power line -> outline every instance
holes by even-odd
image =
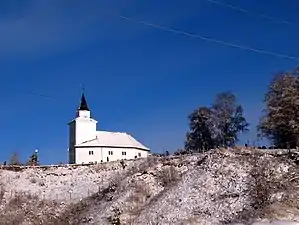
[[[27,92],[27,94],[31,95],[45,98],[56,99],[56,97],[51,96],[37,93],[33,92]]]
[[[287,24],[291,24],[293,23],[287,20],[280,19],[270,16],[266,14],[255,12],[252,11],[247,9],[241,8],[237,6],[229,4],[226,3],[221,1],[215,0],[202,0],[204,1],[219,5],[224,6],[233,10],[258,17],[260,17],[264,19],[270,20],[281,23]]]
[[[200,39],[204,41],[220,44],[231,47],[238,48],[244,50],[258,53],[267,55],[271,55],[276,57],[294,60],[299,61],[299,57],[283,54],[278,53],[270,51],[259,49],[247,46],[235,44],[230,42],[223,41],[221,40],[208,37],[206,37],[196,34],[191,33],[176,29],[163,26],[155,24],[145,21],[134,19],[126,16],[120,15],[118,15],[119,18],[137,23],[150,27],[161,30],[187,36],[193,38]]]

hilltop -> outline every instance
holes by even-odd
[[[140,159],[126,162],[126,168],[119,162],[113,162],[87,166],[67,166],[44,168],[29,168],[16,172],[2,169],[0,173],[1,182],[0,203],[0,225],[23,224],[63,225],[70,224],[189,224],[218,224],[251,223],[258,221],[280,220],[299,221],[299,171],[296,154],[289,154],[283,150],[272,151],[248,149],[220,149],[201,154],[197,154],[181,156],[159,157],[152,156],[146,159]]]

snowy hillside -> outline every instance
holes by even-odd
[[[4,170],[0,171],[1,184],[0,201],[0,224],[35,224],[52,225],[81,224],[169,224],[221,224],[248,223],[277,220],[299,221],[299,170],[294,157],[289,154],[279,153],[268,153],[257,150],[246,150],[216,150],[209,153],[165,158],[161,157],[153,157],[126,162],[127,166],[124,169],[120,162],[112,162],[98,165],[73,167],[61,167],[44,169],[32,168],[16,172]]]

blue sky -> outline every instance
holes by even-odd
[[[146,0],[93,0],[89,1],[35,0],[23,1],[1,1],[0,6],[0,57],[1,79],[0,97],[2,106],[0,112],[0,124],[1,141],[0,162],[4,161],[14,152],[18,152],[25,161],[36,148],[40,150],[41,163],[54,163],[67,160],[68,129],[67,124],[74,116],[79,103],[81,84],[85,85],[87,100],[94,116],[99,122],[99,129],[128,132],[156,152],[167,150],[171,151],[183,146],[184,138],[187,128],[187,116],[195,107],[211,104],[216,94],[228,90],[233,91],[243,105],[247,119],[252,124],[250,132],[242,136],[242,141],[255,140],[256,134],[255,127],[261,112],[263,95],[272,76],[277,72],[294,68],[298,61],[250,52],[156,29],[121,19],[116,15],[122,15],[233,43],[299,57],[297,50],[299,46],[299,34],[296,28],[299,23],[299,2],[287,2],[279,0],[265,1],[221,0],[257,12],[261,12],[276,18],[290,21],[289,24],[239,12],[206,0],[174,0],[170,1]],[[51,96],[51,98],[41,97],[30,93]]]

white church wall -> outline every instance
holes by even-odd
[[[91,148],[93,147],[79,147],[81,148],[76,148],[76,164],[89,163],[97,163],[101,162],[102,158],[101,148],[97,147]]]
[[[120,148],[107,147],[103,148],[103,161],[105,162],[109,161],[107,159],[110,161],[115,161],[123,159],[130,159],[141,158],[141,157],[143,158],[148,156],[148,151],[141,150],[132,148]]]
[[[79,119],[74,123],[76,123],[75,130],[76,137],[75,138],[75,144],[79,144],[85,141],[91,140],[94,138],[96,138],[96,122],[93,121],[89,119]]]
[[[86,118],[90,118],[91,116],[91,115],[90,111],[86,110],[78,110],[77,113],[77,117]]]
[[[96,163],[111,161],[115,161],[123,159],[125,160],[128,159],[143,158],[148,157],[148,151],[141,150],[132,148],[126,148],[100,147],[79,147],[81,148],[76,148],[76,164],[88,163],[93,162],[93,163],[98,162]]]
[[[141,156],[141,158],[145,158],[149,156],[149,151],[146,151],[138,149],[137,150],[136,152],[139,159]]]

